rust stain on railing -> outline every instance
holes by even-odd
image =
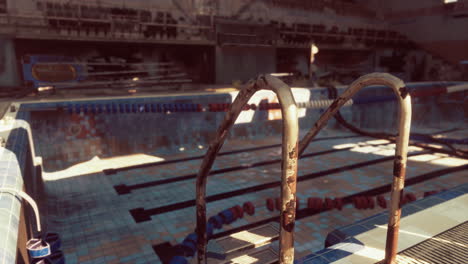
[[[405,177],[408,146],[410,130],[411,116],[411,99],[403,81],[389,74],[383,73],[373,73],[362,76],[352,83],[332,104],[321,116],[302,140],[299,144],[299,157],[303,152],[311,141],[327,123],[330,118],[355,94],[364,87],[372,85],[384,85],[390,87],[394,91],[397,96],[400,110],[399,117],[399,131],[396,143],[396,150],[394,164],[392,189],[391,192],[391,204],[389,210],[390,211],[386,242],[385,255],[385,264],[391,264],[395,263],[398,241],[398,236],[401,213],[400,201],[403,192]]]
[[[294,239],[293,235],[294,229],[296,205],[297,164],[298,152],[298,120],[297,107],[290,89],[284,82],[270,75],[265,75],[249,82],[239,93],[234,101],[231,105],[222,123],[218,129],[215,138],[211,144],[204,158],[197,176],[196,188],[197,234],[197,256],[199,264],[206,263],[206,246],[207,242],[206,227],[206,185],[207,177],[216,157],[226,138],[229,130],[232,126],[240,113],[249,100],[258,90],[265,89],[272,90],[277,96],[280,102],[283,119],[282,169],[282,180],[281,193],[282,201],[280,239],[280,250],[279,263],[284,264],[292,264],[294,259]]]
[[[391,264],[395,263],[398,241],[398,236],[401,211],[400,203],[404,185],[411,118],[411,100],[403,81],[389,74],[383,73],[373,73],[362,76],[351,84],[349,88],[332,103],[298,145],[298,130],[297,107],[289,87],[277,78],[268,75],[259,77],[255,80],[250,81],[240,92],[231,106],[217,132],[215,140],[211,143],[203,161],[197,177],[196,187],[197,191],[196,208],[197,212],[198,258],[198,264],[206,263],[206,246],[207,242],[206,231],[206,180],[217,154],[222,146],[229,130],[232,126],[245,105],[256,92],[261,89],[269,89],[276,93],[280,102],[283,118],[282,172],[282,179],[281,194],[282,200],[280,242],[280,256],[279,263],[293,263],[294,257],[294,243],[293,234],[295,221],[296,203],[297,161],[312,140],[327,123],[330,118],[354,95],[364,87],[372,85],[383,85],[391,87],[397,96],[400,108],[399,119],[399,132],[396,142],[396,150],[394,164],[390,211],[385,252],[385,264]]]

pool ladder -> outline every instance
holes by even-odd
[[[197,256],[198,264],[207,264],[206,251],[207,245],[206,222],[206,189],[207,177],[211,169],[216,157],[226,138],[229,130],[233,125],[243,108],[254,94],[261,89],[267,89],[273,91],[278,97],[283,117],[282,162],[281,210],[280,215],[279,264],[292,264],[294,260],[294,231],[296,204],[297,160],[312,140],[327,123],[330,118],[353,96],[364,87],[374,85],[384,85],[392,88],[398,99],[400,111],[399,116],[399,132],[396,144],[391,195],[390,213],[387,233],[385,253],[385,264],[391,264],[395,263],[398,241],[398,235],[401,212],[400,201],[404,186],[411,117],[411,99],[403,81],[389,74],[383,73],[373,73],[362,76],[355,81],[332,103],[302,140],[298,142],[299,133],[297,107],[290,88],[283,82],[277,78],[269,75],[262,75],[248,83],[239,93],[227,112],[225,117],[206,153],[198,173],[196,182],[197,250]]]

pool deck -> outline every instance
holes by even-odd
[[[453,188],[413,202],[402,207],[402,217],[400,223],[400,228],[398,244],[398,254],[396,258],[396,264],[423,264],[466,263],[468,256],[466,240],[468,223],[468,214],[465,209],[468,202],[468,183]],[[332,263],[341,264],[353,263],[366,264],[373,264],[384,258],[385,248],[385,240],[387,229],[388,212],[382,212],[373,216],[340,228],[332,233],[338,235],[343,239],[332,246],[314,253],[298,261],[298,264]]]
[[[154,248],[161,248],[168,243],[175,245],[183,240],[195,228],[195,208],[180,203],[195,199],[195,179],[175,180],[169,183],[131,189],[131,193],[118,195],[114,186],[123,184],[127,186],[159,180],[179,177],[196,173],[201,163],[201,159],[186,161],[118,172],[107,176],[102,170],[115,167],[115,162],[91,161],[59,172],[47,173],[47,166],[43,175],[47,200],[43,205],[42,212],[47,215],[47,230],[61,234],[67,263],[95,264],[106,263],[162,263]],[[340,197],[364,191],[391,183],[393,163],[394,145],[386,141],[362,137],[321,140],[311,143],[304,154],[314,154],[299,160],[299,164],[297,194],[301,208],[305,208],[307,197]],[[248,164],[245,168],[229,169],[209,177],[207,188],[207,195],[221,194],[254,186],[260,186],[280,180],[280,163],[267,163],[280,157],[280,146],[219,156],[214,164],[213,171]],[[383,211],[381,207],[365,210],[359,210],[347,204],[341,211],[334,210],[300,218],[296,221],[295,238],[295,253],[297,259],[323,249],[326,235],[335,229]],[[218,231],[224,231],[279,215],[278,211],[271,212],[266,207],[266,199],[279,197],[279,186],[240,194],[208,203],[207,216],[212,216],[225,209],[251,201],[255,206],[255,215],[247,215]],[[407,180],[443,168],[467,165],[468,161],[411,147],[408,161]],[[468,182],[465,169],[440,176],[405,188],[406,192],[413,192],[419,200],[426,191],[452,188]],[[122,166],[150,161],[168,160],[205,154],[206,146],[200,146],[200,151],[187,153],[182,148],[176,153],[156,157],[147,154],[143,160],[141,156],[116,157]],[[266,137],[261,140],[229,140],[220,152],[280,144],[280,137]],[[317,138],[352,136],[342,131],[323,130]],[[445,134],[452,138],[466,138],[466,129]],[[146,214],[144,218],[133,217],[130,211],[138,208]],[[158,251],[159,256],[164,257],[164,252]],[[436,130],[426,130],[426,134]],[[337,170],[326,172],[336,168],[342,168]],[[388,201],[388,193],[384,193]]]

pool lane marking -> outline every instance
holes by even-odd
[[[454,173],[466,170],[468,170],[468,164],[436,170],[413,177],[405,179],[405,187],[407,187],[440,177],[445,175]],[[344,205],[347,204],[351,204],[353,197],[362,196],[374,196],[379,195],[390,192],[391,188],[391,184],[384,185],[346,196],[342,197]],[[222,232],[213,235],[212,237],[213,239],[223,237],[243,230],[247,230],[273,221],[279,221],[279,216],[275,216],[256,222]],[[321,211],[317,212],[312,210],[308,208],[304,208],[297,211],[296,219],[300,219],[314,215],[322,212],[329,211],[329,209],[325,209]]]
[[[133,165],[119,168],[115,168],[105,169],[102,172],[107,175],[115,174],[119,172],[124,171],[149,167],[153,167],[163,165],[175,163],[195,160],[199,159],[203,159],[205,155],[199,155],[201,156],[196,156],[177,159],[171,160],[152,162],[143,164]],[[273,145],[268,145],[257,147],[247,148],[224,152],[219,153],[218,156],[222,156],[255,151],[260,150],[277,147],[281,147],[281,144],[271,144]],[[357,135],[351,135],[347,136],[341,136],[318,138],[312,142],[321,141],[332,140],[336,139],[357,138],[364,138],[367,136]]]
[[[113,186],[114,188],[119,195],[128,194],[133,190],[145,188],[171,183],[193,179],[197,178],[197,173],[192,173],[186,175],[159,180],[156,180],[138,184],[130,185],[122,184]],[[276,159],[272,160],[269,160],[248,164],[214,170],[209,173],[209,176],[235,171],[247,169],[262,166],[269,165],[281,162],[281,159]],[[352,146],[354,147],[350,147],[339,149],[334,149],[317,152],[310,153],[302,155],[299,159],[308,158],[323,155],[349,150],[357,146]],[[386,143],[376,144],[368,144],[365,146],[376,146],[389,145],[393,143],[387,142]]]
[[[148,209],[141,208],[136,208],[129,210],[136,223],[138,223],[151,220],[151,216],[195,206],[195,199],[194,199]],[[305,181],[337,173],[368,166],[380,163],[394,160],[393,156],[386,157],[352,164],[335,168],[312,173],[300,176],[297,177],[297,182]],[[212,195],[206,197],[206,202],[211,202],[242,195],[249,193],[256,192],[280,186],[282,182],[278,181],[261,184],[228,192]],[[419,151],[421,152],[409,153],[408,157],[433,153],[430,151]]]
[[[449,174],[461,171],[468,169],[468,165],[462,165],[456,167],[446,168],[425,173],[405,180],[405,186],[411,186],[426,181]],[[248,230],[274,221],[277,222],[280,220],[279,216],[272,217],[234,228],[221,232],[212,235],[211,239],[215,239],[225,237],[241,231]],[[344,205],[352,203],[352,198],[359,196],[374,196],[388,193],[391,189],[391,184],[388,184],[381,186],[343,197],[342,197]],[[315,211],[308,208],[297,210],[296,219],[297,220],[301,219],[334,209],[324,209],[320,211]],[[156,255],[161,256],[161,251],[156,249],[161,245],[170,245],[169,241],[154,245],[152,247],[156,254]],[[172,256],[170,251],[170,254],[163,254],[168,256],[166,257]],[[168,253],[171,249],[167,249]]]

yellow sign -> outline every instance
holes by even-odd
[[[71,81],[76,79],[76,70],[74,66],[69,64],[53,64],[41,63],[33,65],[32,70],[32,74],[35,79],[40,81],[47,82],[58,82]]]

